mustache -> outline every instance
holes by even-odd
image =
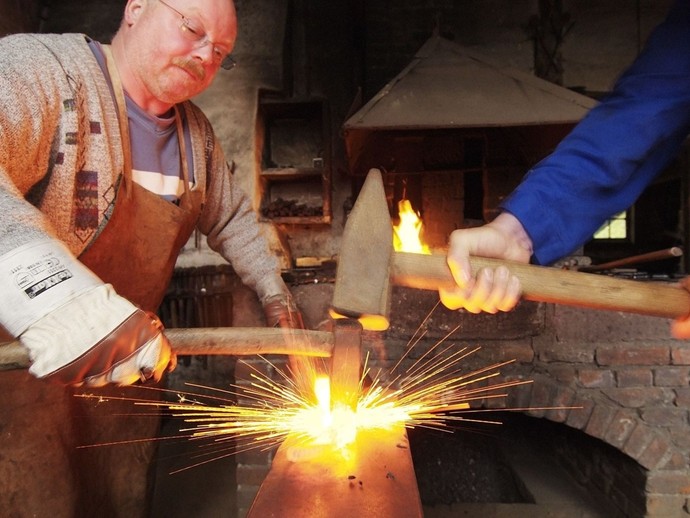
[[[203,66],[196,61],[192,59],[186,58],[173,58],[172,63],[176,66],[180,67],[189,72],[199,80],[202,81],[206,78],[206,71]]]

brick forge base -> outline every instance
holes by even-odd
[[[395,287],[391,329],[387,330],[386,350],[391,357],[399,357],[425,316],[432,313],[424,325],[425,337],[415,348],[417,357],[460,325],[446,341],[459,346],[482,347],[467,363],[468,370],[507,360],[516,360],[501,370],[506,380],[533,380],[528,384],[509,389],[506,399],[487,400],[480,405],[485,408],[528,408],[526,415],[556,423],[600,441],[605,448],[613,448],[635,462],[617,466],[601,459],[600,449],[565,445],[561,455],[574,477],[614,506],[624,516],[668,517],[687,515],[690,480],[688,420],[690,416],[690,347],[684,342],[671,338],[668,319],[547,304],[522,302],[513,312],[495,315],[475,315],[453,312],[437,306],[438,294]],[[545,407],[578,407],[546,410]]]

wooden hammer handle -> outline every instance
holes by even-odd
[[[217,328],[171,328],[164,331],[171,344],[171,348],[178,355],[233,355],[233,356],[278,354],[320,357],[330,357],[333,349],[333,336],[331,332],[308,330],[287,330],[276,328],[230,327],[221,327]],[[4,344],[0,343],[0,370],[4,370],[29,367],[31,363],[28,352],[18,340]]]
[[[483,268],[495,268],[501,265],[505,266],[521,281],[524,299],[528,300],[634,313],[675,319],[690,316],[690,292],[679,286],[660,282],[627,280],[606,276],[488,258],[470,257],[470,263],[474,273]],[[393,284],[421,289],[436,290],[441,287],[455,285],[444,254],[426,255],[395,252],[391,271]]]

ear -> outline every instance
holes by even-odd
[[[125,7],[124,16],[125,22],[130,26],[136,22],[145,6],[147,0],[128,0]]]

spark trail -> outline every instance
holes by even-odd
[[[328,377],[315,372],[311,390],[300,389],[305,383],[295,383],[295,373],[283,371],[266,359],[279,375],[277,382],[247,363],[251,371],[251,382],[247,385],[232,385],[229,390],[187,383],[191,390],[209,391],[214,395],[204,395],[198,392],[185,392],[142,386],[137,388],[164,392],[174,396],[175,401],[140,398],[119,398],[132,401],[135,405],[153,407],[183,421],[179,434],[171,438],[199,441],[201,446],[194,463],[178,471],[253,449],[266,450],[279,446],[289,435],[298,445],[327,445],[343,450],[356,439],[357,432],[364,429],[387,429],[402,424],[408,427],[423,427],[451,431],[450,422],[466,422],[500,424],[500,422],[475,418],[474,414],[491,410],[472,408],[472,402],[505,397],[507,389],[532,382],[528,380],[501,381],[500,369],[514,361],[495,363],[467,373],[462,364],[481,347],[459,347],[447,342],[457,327],[425,352],[402,372],[402,363],[422,337],[413,337],[404,355],[392,369],[373,374],[365,361],[355,408],[339,403],[337,394],[331,395]],[[103,399],[97,394],[80,394],[79,397]]]

